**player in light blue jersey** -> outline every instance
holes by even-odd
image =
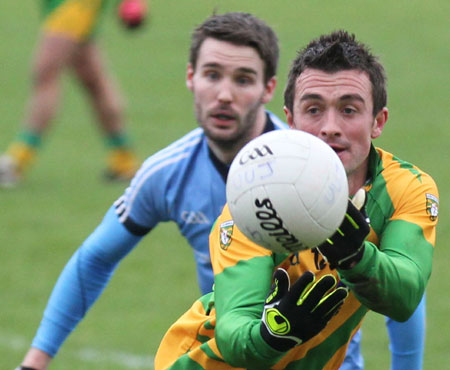
[[[271,28],[258,18],[246,13],[227,13],[210,17],[193,32],[186,82],[194,97],[195,114],[200,127],[146,160],[124,193],[107,212],[102,222],[70,259],[60,276],[53,290],[31,348],[26,355],[22,367],[41,370],[46,369],[66,338],[81,320],[104,289],[118,264],[138,243],[153,228],[161,221],[174,221],[193,248],[197,265],[199,283],[202,293],[212,290],[213,279],[209,256],[208,233],[225,203],[225,182],[228,168],[237,152],[250,140],[266,131],[286,127],[276,116],[265,110],[265,104],[271,100],[276,86],[276,72],[279,54],[277,37]]]
[[[265,23],[251,15],[242,13],[228,13],[211,16],[193,32],[186,82],[194,97],[195,112],[199,127],[146,160],[124,193],[107,212],[102,222],[75,253],[60,276],[50,298],[38,331],[22,365],[39,370],[44,370],[69,334],[76,326],[104,289],[118,264],[159,222],[174,221],[193,249],[197,266],[198,281],[203,294],[212,290],[213,276],[210,262],[208,237],[210,229],[225,203],[225,182],[229,165],[236,154],[248,141],[264,132],[287,127],[276,116],[265,109],[265,104],[271,101],[276,84],[275,76],[278,59],[278,45],[276,35]]]

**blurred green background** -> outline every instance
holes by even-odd
[[[277,94],[269,108],[282,117],[282,93],[289,65],[297,50],[319,34],[340,28],[353,32],[379,55],[387,70],[390,118],[383,135],[376,144],[417,165],[434,177],[440,189],[441,205],[433,272],[427,291],[428,306],[425,369],[450,369],[449,279],[450,235],[447,227],[449,218],[450,148],[449,108],[450,96],[450,28],[448,20],[450,2],[446,0],[371,1],[367,0],[319,1],[198,0],[194,1],[152,0],[150,4],[150,21],[138,32],[128,32],[118,22],[114,9],[110,9],[100,33],[100,41],[127,100],[127,122],[139,155],[143,159],[195,127],[191,95],[184,85],[185,70],[192,29],[214,11],[248,11],[266,20],[277,32],[280,40],[281,54]],[[61,108],[33,170],[20,187],[0,192],[0,369],[12,369],[19,364],[33,337],[52,287],[63,266],[82,241],[91,233],[113,201],[121,195],[127,184],[106,184],[101,177],[105,161],[105,149],[83,92],[68,74],[64,79],[64,96]],[[189,307],[198,294],[191,251],[174,226],[165,223],[154,230],[120,266],[104,294],[66,343],[52,364],[51,369],[152,369],[152,357],[167,327]],[[38,1],[1,0],[0,8],[0,151],[4,149],[17,132],[29,91],[31,58],[39,24]],[[367,370],[389,368],[388,340],[383,317],[370,312],[363,326],[363,350]]]

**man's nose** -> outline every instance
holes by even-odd
[[[320,135],[322,137],[327,137],[340,136],[342,132],[338,114],[333,110],[329,110],[325,116],[321,126]]]
[[[232,83],[228,79],[224,79],[218,87],[219,91],[217,96],[218,100],[222,103],[229,103],[233,101],[233,88]]]

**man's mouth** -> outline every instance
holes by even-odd
[[[346,150],[346,148],[342,146],[332,145],[329,146],[338,154],[338,155]]]
[[[217,119],[226,121],[229,120],[233,120],[235,119],[234,116],[227,114],[222,113],[218,114],[214,114],[211,116]]]
[[[237,120],[237,116],[234,112],[227,110],[216,110],[210,113],[210,117],[214,120],[214,124],[219,127],[221,126],[229,128],[228,127]]]

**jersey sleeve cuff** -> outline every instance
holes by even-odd
[[[260,332],[260,325],[254,325],[252,329],[251,335],[253,340],[255,349],[259,353],[261,360],[263,360],[265,365],[275,364],[280,358],[286,354],[286,352],[277,350],[270,346],[263,338]]]
[[[357,283],[362,280],[366,280],[370,278],[373,274],[373,270],[375,267],[375,261],[374,261],[377,248],[373,243],[366,241],[363,255],[361,259],[353,268],[345,270],[340,268],[339,274],[344,283]]]

